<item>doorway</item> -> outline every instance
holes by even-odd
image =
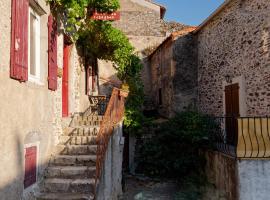
[[[64,37],[64,41],[63,58],[63,69],[62,86],[62,116],[64,117],[68,117],[69,115],[69,65],[71,49],[71,43],[70,43],[68,38],[66,37]]]
[[[238,131],[238,124],[237,119],[240,115],[239,104],[239,85],[240,84],[236,83],[226,86],[225,87],[225,114],[226,134],[226,139],[227,143],[233,145],[237,145]]]

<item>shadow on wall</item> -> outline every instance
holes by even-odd
[[[42,163],[42,159],[40,157],[40,153],[44,153],[40,147],[37,148],[41,150],[39,154],[37,150],[37,182],[34,184],[24,189],[25,169],[25,147],[29,144],[35,144],[36,142],[29,143],[30,137],[32,141],[34,137],[31,137],[31,132],[25,139],[25,141],[22,141],[18,134],[19,133],[18,129],[11,133],[14,135],[12,144],[8,144],[3,141],[2,148],[8,148],[10,149],[6,155],[2,155],[1,159],[0,186],[0,200],[35,200],[34,193],[38,191],[38,182],[41,181],[41,177],[43,177],[44,170],[47,166],[47,164]],[[45,161],[48,163],[48,160]],[[28,143],[24,142],[28,141]]]

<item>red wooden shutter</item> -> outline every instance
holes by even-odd
[[[71,45],[66,43],[64,40],[64,52],[63,65],[63,69],[62,86],[62,116],[64,117],[68,117],[69,111],[69,105],[68,107],[69,101],[69,97],[68,99],[69,93],[68,91],[69,87],[69,61],[71,49]]]
[[[48,20],[48,87],[49,89],[54,91],[57,90],[57,22],[52,15],[49,15]]]
[[[26,188],[36,183],[36,179],[37,161],[37,147],[35,146],[27,148],[26,147],[25,158],[25,171],[24,184],[24,188]]]
[[[12,18],[11,45],[11,52],[10,73],[10,77],[23,82],[28,80],[28,19],[29,4],[29,0],[12,0]]]

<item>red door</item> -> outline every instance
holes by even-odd
[[[64,117],[68,117],[69,115],[69,104],[68,95],[69,97],[68,89],[69,89],[68,85],[69,77],[69,63],[70,53],[71,45],[69,44],[65,41],[64,46],[63,64],[63,70],[62,87],[62,116]]]

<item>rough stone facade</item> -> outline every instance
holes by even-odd
[[[270,30],[270,2],[267,0],[232,0],[226,2],[225,6],[214,16],[199,28],[195,34],[198,41],[198,107],[200,111],[216,116],[221,116],[225,115],[225,86],[236,83],[239,84],[239,113],[241,117],[246,117],[265,116],[270,114],[270,38],[269,34]],[[208,155],[208,171],[215,177],[214,182],[218,188],[225,192],[227,199],[238,199],[243,200],[260,199],[264,200],[269,199],[269,174],[269,160],[252,160],[230,159],[220,153],[216,152]],[[237,194],[232,196],[232,191]],[[226,80],[226,77],[232,80]],[[230,189],[233,184],[233,190]]]
[[[196,41],[190,32],[195,29],[192,27],[190,28],[185,28],[181,31],[174,33],[167,39],[153,52],[149,58],[149,67],[151,72],[149,78],[151,80],[150,84],[151,88],[150,91],[152,103],[155,106],[151,109],[157,109],[161,115],[167,117],[172,117],[175,113],[183,111],[195,106],[197,79],[197,75],[196,71],[197,67],[196,58],[197,60]]]
[[[221,199],[228,200],[238,200],[238,187],[239,189],[238,180],[238,167],[237,162],[238,161],[233,158],[217,152],[206,152],[206,159],[207,163],[206,168],[206,173],[208,180],[212,185],[213,183],[218,191],[217,196],[213,196],[212,195],[211,200]]]
[[[155,48],[163,42],[167,35],[174,31],[181,29],[186,26],[178,23],[172,22],[165,22],[162,18],[162,11],[160,6],[153,3],[142,0],[120,0],[121,8],[120,10],[121,16],[120,20],[114,22],[114,26],[122,31],[126,34],[138,54],[142,59],[144,67],[141,73],[141,75],[144,85],[144,91],[147,99],[151,91],[149,79],[150,72],[147,62],[144,58],[148,56],[145,52],[149,49]],[[100,72],[99,75],[102,83],[106,85],[109,81],[104,80],[111,80],[114,82],[119,82],[116,76],[116,71],[110,63],[106,62],[99,62],[99,68]],[[101,92],[103,92],[103,87],[101,87]]]
[[[264,116],[270,114],[270,55],[269,57],[270,41],[269,31],[270,29],[270,4],[268,0],[232,0],[224,9],[209,22],[197,33],[198,37],[198,72],[199,76],[198,81],[199,88],[198,92],[198,105],[201,111],[214,115],[220,116],[224,115],[224,86],[226,85],[225,76],[228,75],[232,78],[232,83],[240,83],[240,116]]]

